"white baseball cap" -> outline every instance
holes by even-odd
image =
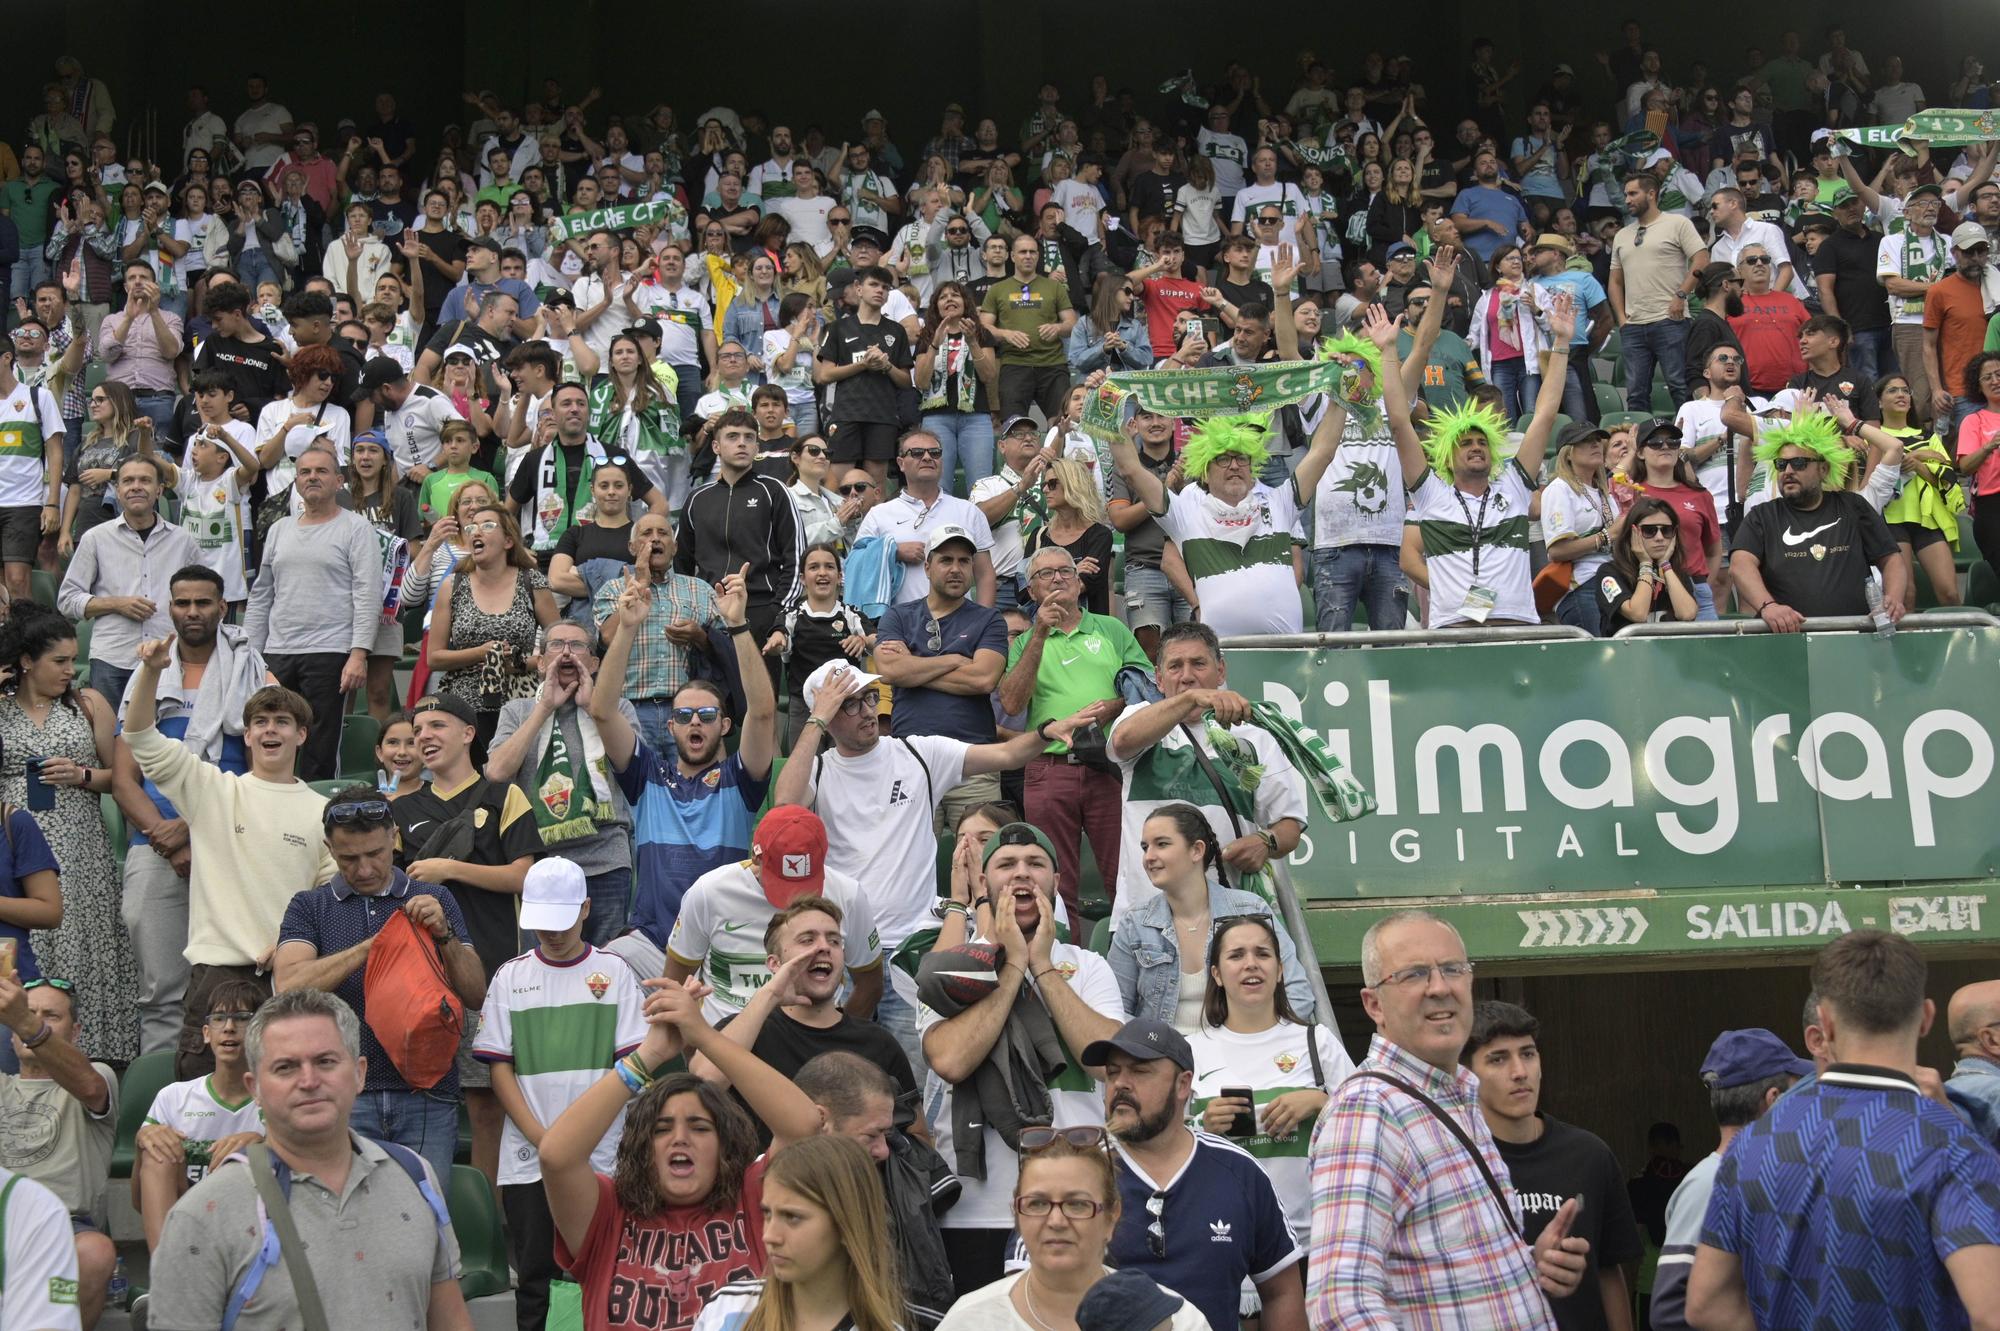
[[[573,862],[561,857],[547,857],[532,864],[525,875],[518,927],[524,932],[542,932],[557,933],[568,929],[576,923],[582,906],[588,896],[586,877],[583,870]]]
[[[821,665],[808,677],[802,688],[803,700],[808,708],[814,707],[819,690],[827,686],[837,672],[843,671],[860,680],[863,687],[878,682],[881,676],[858,670],[844,658],[836,658]]]

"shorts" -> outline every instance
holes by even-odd
[[[1893,538],[1912,547],[1913,553],[1946,540],[1943,532],[1936,528],[1913,522],[1888,523]]]
[[[1162,570],[1152,567],[1128,565],[1125,570],[1124,592],[1126,600],[1128,627],[1136,631],[1143,628],[1164,629],[1170,623],[1184,623],[1192,618],[1192,609],[1171,584]]]
[[[481,1024],[481,1011],[469,1007],[465,1009],[461,1041],[456,1058],[456,1065],[462,1089],[489,1089],[492,1083],[490,1065],[473,1057],[472,1050],[477,1032]]]
[[[33,565],[43,536],[39,516],[43,508],[39,506],[0,507],[0,562]]]
[[[892,423],[834,421],[826,426],[825,432],[829,445],[830,462],[853,465],[863,461],[888,462],[895,458],[901,430],[899,425]]]

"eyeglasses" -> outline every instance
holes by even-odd
[[[1058,567],[1039,570],[1031,574],[1031,580],[1044,580],[1052,583],[1070,581],[1075,579],[1079,576],[1073,567]]]
[[[1738,262],[1744,266],[1766,266],[1773,261],[1767,256],[1740,256]]]
[[[94,393],[90,396],[89,400],[92,405],[107,404],[110,400],[107,395],[99,393]]]
[[[715,723],[720,716],[720,707],[713,705],[697,707],[674,707],[670,713],[670,719],[677,724],[689,724],[697,720],[706,723]]]
[[[44,977],[26,981],[20,986],[25,992],[41,987],[51,987],[67,994],[73,994],[76,989],[75,983],[69,980],[57,977]]]
[[[1014,1209],[1017,1214],[1033,1218],[1045,1218],[1058,1208],[1067,1219],[1078,1221],[1091,1219],[1109,1207],[1093,1199],[1075,1197],[1065,1198],[1060,1201],[1042,1196],[1029,1196],[1015,1199]]]
[[[390,821],[390,807],[388,801],[383,799],[365,799],[327,805],[323,815],[324,828],[381,825]]]
[[[1637,529],[1643,536],[1652,537],[1665,537],[1671,535],[1675,530],[1675,524],[1669,523],[1645,523],[1638,525]]]
[[[863,482],[839,486],[837,491],[844,496],[857,496],[866,492],[872,488],[872,483]]]
[[[718,353],[718,358],[723,359],[738,360],[747,358],[747,353],[741,351],[735,352],[730,352],[724,351]]]
[[[1020,1151],[1028,1153],[1047,1149],[1059,1141],[1077,1149],[1103,1149],[1108,1140],[1105,1128],[1097,1125],[1080,1125],[1064,1128],[1045,1126],[1028,1126],[1021,1129],[1018,1136]]]
[[[205,1019],[206,1024],[220,1027],[228,1025],[245,1026],[251,1022],[255,1014],[251,1011],[215,1011],[206,1014]]]
[[[1146,1232],[1149,1252],[1156,1259],[1164,1259],[1166,1255],[1166,1240],[1163,1225],[1165,1193],[1156,1191],[1145,1202],[1145,1209],[1150,1219]]]
[[[1423,984],[1428,982],[1433,970],[1448,982],[1469,979],[1473,973],[1474,965],[1471,961],[1450,961],[1436,964],[1428,963],[1410,966],[1386,976],[1374,987],[1378,988],[1392,984]]]
[[[908,459],[938,460],[942,458],[942,448],[913,448],[902,451],[901,457]]]
[[[843,700],[840,707],[840,712],[845,715],[861,715],[864,711],[873,712],[880,708],[880,692],[872,689]]]
[[[1773,464],[1778,471],[1783,472],[1797,471],[1802,472],[1810,468],[1819,459],[1809,457],[1775,458]]]
[[[484,521],[465,524],[465,530],[470,531],[489,533],[499,531],[502,524],[497,520],[490,519]]]
[[[827,449],[823,447],[813,446],[806,446],[800,450],[804,455],[816,458],[825,458],[829,455]]]

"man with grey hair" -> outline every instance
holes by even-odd
[[[248,1085],[265,1118],[266,1140],[216,1167],[169,1213],[156,1254],[144,1323],[162,1327],[219,1326],[233,1303],[242,1300],[234,1325],[240,1331],[301,1325],[307,1314],[284,1261],[266,1262],[260,1255],[273,1238],[258,1182],[271,1175],[286,1196],[328,1325],[357,1327],[410,1322],[409,1309],[422,1307],[428,1331],[467,1331],[473,1325],[458,1284],[459,1250],[434,1174],[415,1153],[361,1137],[350,1128],[349,1115],[364,1078],[359,1019],[344,1001],[319,989],[303,988],[281,993],[261,1006],[247,1031]]]
[[[1556,1324],[1548,1297],[1573,1293],[1585,1270],[1588,1241],[1570,1236],[1577,1200],[1567,1201],[1531,1246],[1520,1237],[1517,1200],[1477,1099],[1478,1079],[1458,1062],[1472,1025],[1472,965],[1456,928],[1428,911],[1393,911],[1370,927],[1362,940],[1363,1008],[1378,1027],[1366,1061],[1334,1091],[1315,1131],[1311,1149],[1312,1225],[1307,1297],[1309,1324],[1315,1328],[1501,1326],[1552,1330]]]

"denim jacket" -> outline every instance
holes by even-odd
[[[1982,1057],[1965,1057],[1958,1062],[1945,1086],[1948,1097],[1979,1133],[1991,1144],[2000,1146],[2000,1066]]]
[[[1127,1013],[1134,1018],[1151,1018],[1172,1023],[1178,1004],[1181,968],[1170,906],[1165,896],[1160,894],[1130,912],[1114,932],[1108,955]],[[1288,932],[1270,904],[1254,893],[1209,883],[1209,911],[1212,921],[1243,914],[1270,914],[1278,938],[1287,994],[1294,1014],[1304,1023],[1315,1019],[1313,993]]]

